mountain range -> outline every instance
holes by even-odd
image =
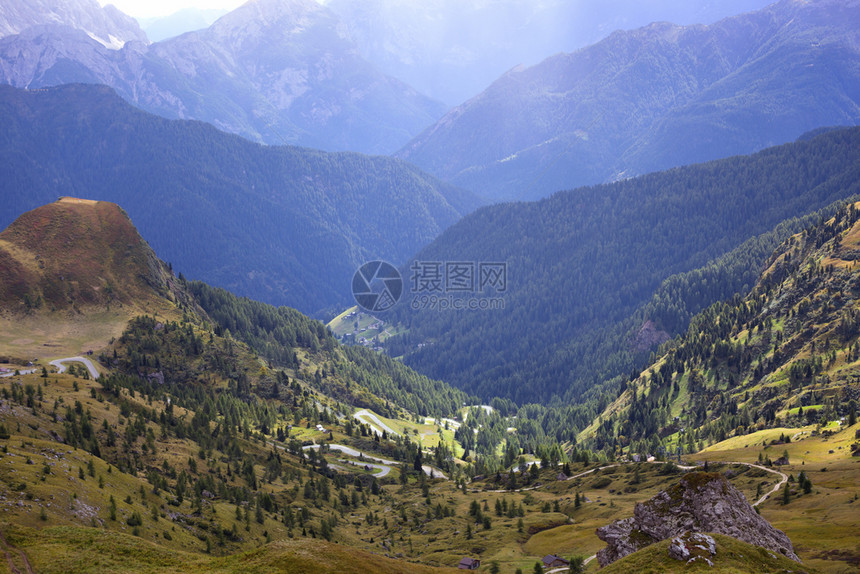
[[[855,125],[860,119],[859,53],[860,8],[855,2],[783,0],[764,9],[724,19],[714,24],[683,26],[659,22],[632,31],[616,32],[590,47],[548,58],[536,66],[513,68],[480,94],[452,110],[396,154],[438,176],[494,200],[535,199],[561,189],[616,180],[681,165],[755,151],[792,140],[809,130],[828,125]]]
[[[253,0],[204,28],[149,45],[140,28],[113,9],[102,9],[92,0],[69,3],[41,0],[36,9],[17,6],[24,0],[14,0],[3,7],[4,37],[0,38],[0,81],[18,87],[36,88],[74,82],[107,84],[136,106],[170,118],[194,118],[256,141],[371,153],[394,153],[443,179],[494,201],[543,197],[556,190],[609,181],[694,162],[752,152],[793,139],[822,125],[853,125],[858,121],[857,32],[860,17],[856,5],[833,0],[784,1],[707,25],[655,23],[597,40],[616,26],[631,27],[662,15],[695,22],[761,6],[752,0],[709,8],[669,2],[645,8],[614,10],[613,4],[581,11],[570,2],[481,4],[409,3],[389,1],[320,4],[312,0]],[[453,101],[493,84],[445,114],[445,105],[423,95],[396,77],[418,82],[433,94],[462,89]],[[576,48],[527,67],[522,66],[559,50]]]
[[[8,206],[0,216],[0,226],[10,223],[14,213],[27,210],[65,194],[122,203],[159,252],[185,274],[276,304],[288,304],[310,313],[349,302],[351,274],[365,261],[378,258],[400,263],[479,203],[468,193],[441,182],[400,160],[349,153],[330,153],[294,147],[267,147],[220,131],[200,122],[169,120],[140,111],[123,101],[110,88],[87,85],[72,85],[30,92],[0,85],[0,192]]]
[[[847,572],[860,564],[859,482],[860,322],[860,132],[858,118],[858,0],[788,0],[711,24],[715,18],[759,7],[763,0],[708,2],[448,0],[253,0],[199,28],[152,44],[135,21],[92,0],[0,0],[0,80],[0,133],[0,543],[10,572],[440,573],[478,564],[488,572],[585,571],[593,559],[610,572]],[[443,106],[400,81],[414,77],[448,99],[491,80],[514,57],[540,60],[561,41],[565,51],[530,68],[515,68],[400,151],[441,176],[479,191],[495,205],[400,158],[261,142],[380,152],[395,150],[441,114]],[[381,258],[399,266],[403,295],[391,310],[375,315],[349,308],[359,265]],[[641,26],[663,11],[675,19],[605,36],[612,28]],[[393,299],[399,282],[388,273],[382,283]],[[328,327],[308,314],[338,318]]]
[[[601,2],[583,2],[575,0],[546,0],[538,2],[524,2],[516,0],[428,0],[421,2],[406,0],[329,0],[324,4],[337,14],[348,29],[362,55],[384,72],[451,106],[460,104],[478,94],[507,71],[518,65],[534,65],[552,55],[575,50],[599,41],[616,30],[636,28],[657,21],[669,21],[679,24],[711,23],[721,18],[765,7],[771,0],[732,0],[710,3],[667,0],[640,2],[633,0],[612,0]]]
[[[7,32],[0,40],[0,82],[23,88],[39,88],[68,83],[95,83],[109,85],[128,101],[148,111],[170,118],[198,119],[257,141],[308,146],[328,150],[347,150],[371,153],[390,153],[444,113],[444,106],[379,71],[360,56],[336,15],[314,0],[253,0],[224,16],[207,28],[149,45],[136,23],[118,13],[115,8],[100,8],[95,0],[58,1],[39,0],[47,9],[37,12],[28,8],[30,0],[11,0],[1,9]],[[110,23],[109,15],[133,27],[136,41],[122,42],[120,31],[113,34],[117,41],[103,39],[102,22]],[[54,6],[63,6],[63,18],[56,17]]]

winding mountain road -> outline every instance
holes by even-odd
[[[359,458],[365,460],[371,460],[388,465],[398,465],[398,462],[379,458],[362,453],[357,450],[347,446],[336,444],[329,444],[328,446],[329,450],[341,452],[347,455]],[[305,450],[313,449],[318,450],[321,445],[314,444],[302,447]]]
[[[368,462],[364,462],[363,465],[360,462],[352,461],[345,459],[337,459],[338,461],[348,465],[355,466],[362,466],[377,469],[381,471],[379,474],[375,474],[376,478],[381,478],[386,476],[391,472],[391,467],[386,465],[372,463]]]
[[[89,372],[90,376],[93,380],[98,379],[100,375],[98,370],[92,361],[84,357],[71,357],[69,358],[57,359],[49,362],[50,365],[55,367],[58,369],[58,373],[63,373],[68,369],[63,363],[72,362],[78,362],[85,365]],[[18,374],[23,375],[35,373],[39,369],[29,369],[25,370],[20,370]],[[14,372],[0,375],[3,378],[14,376]]]
[[[360,458],[360,461],[352,461],[345,459],[338,459],[339,462],[354,466],[358,466],[363,462],[365,466],[380,470],[380,473],[375,475],[379,478],[387,476],[392,469],[390,465],[396,465],[396,462],[365,455],[359,451],[347,446],[335,444],[328,445],[329,450],[341,452],[349,456]],[[302,447],[305,450],[313,449],[318,450],[321,445],[314,444]],[[383,464],[379,464],[366,461],[373,460]]]
[[[72,362],[78,362],[84,364],[87,368],[90,374],[91,378],[95,380],[99,378],[99,372],[93,363],[89,359],[82,357],[69,357],[71,358],[57,359],[49,362],[50,365],[57,367],[59,373],[62,373],[66,371],[66,367],[63,363]]]
[[[399,436],[399,434],[384,423],[373,413],[365,409],[357,411],[353,417],[363,423],[370,425],[373,431],[378,435],[382,436],[382,429],[387,432],[391,436]],[[365,417],[374,422],[367,421],[361,417]]]
[[[391,471],[391,467],[401,464],[397,462],[368,455],[348,446],[336,444],[328,444],[329,450],[341,452],[346,455],[359,458],[358,464],[363,462],[368,466],[380,469],[384,472],[376,476],[381,477],[385,476]],[[448,480],[448,477],[440,470],[425,464],[422,469],[427,476]],[[314,449],[319,449],[321,445],[314,444],[302,447],[303,450]],[[279,444],[271,443],[277,447],[283,449]],[[338,458],[339,461],[344,462],[351,463],[351,461],[346,461]]]

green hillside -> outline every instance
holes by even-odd
[[[660,440],[693,453],[705,445],[769,428],[801,428],[812,425],[816,432],[831,432],[830,422],[841,419],[846,426],[855,424],[860,394],[855,376],[860,365],[860,313],[856,301],[857,286],[856,261],[860,241],[859,204],[848,204],[829,219],[788,238],[771,257],[755,288],[746,296],[713,305],[694,318],[684,336],[666,345],[666,351],[654,364],[627,383],[627,388],[580,437],[595,448],[629,448],[633,451],[654,450]],[[796,431],[784,431],[772,439],[787,444]]]
[[[303,571],[316,561],[309,553],[314,539],[353,544],[347,516],[378,502],[392,505],[383,485],[427,482],[424,470],[412,464],[423,455],[430,473],[453,475],[446,443],[422,453],[419,442],[400,435],[382,439],[352,413],[361,406],[406,419],[425,414],[453,415],[467,398],[461,393],[363,349],[341,349],[323,325],[291,309],[270,307],[200,284],[190,285],[157,259],[118,206],[109,203],[66,199],[22,215],[2,236],[3,252],[9,260],[29,263],[28,253],[38,253],[42,264],[8,270],[0,278],[4,314],[11,322],[32,317],[49,329],[66,315],[58,306],[68,304],[79,316],[98,315],[104,306],[123,304],[140,312],[144,302],[158,303],[160,312],[126,319],[120,335],[111,339],[91,357],[101,374],[97,382],[77,364],[61,375],[47,362],[55,348],[43,346],[33,372],[14,366],[24,374],[0,378],[0,443],[7,462],[0,470],[0,489],[5,500],[20,500],[5,514],[4,546],[17,560],[21,548],[37,572],[70,568],[57,557],[84,546],[80,570],[121,567],[124,571],[151,571],[166,568],[178,571],[241,570],[245,562],[261,570],[276,562],[283,571]],[[320,563],[322,568],[404,572],[404,565],[379,557],[333,549]],[[57,270],[67,263],[75,288],[56,301],[36,269]],[[364,457],[328,448],[328,444],[347,445],[386,461],[366,468],[358,462]],[[206,556],[238,556],[270,542],[280,550],[228,560],[212,561]],[[113,550],[89,542],[99,530],[112,532]],[[110,324],[93,323],[104,341],[122,319],[118,314]],[[23,295],[43,295],[43,305],[22,305]],[[114,285],[108,298],[101,283],[84,283],[88,275]],[[166,555],[176,550],[198,554],[181,561]],[[129,248],[130,252],[116,254],[98,241]],[[2,362],[10,360],[5,344],[0,347]],[[243,341],[259,345],[261,355]],[[141,299],[135,307],[127,299]]]
[[[620,574],[632,572],[652,573],[650,574],[706,571],[716,574],[735,574],[749,572],[780,572],[795,571],[798,567],[797,563],[783,556],[778,556],[766,550],[720,534],[710,534],[717,541],[715,557],[707,556],[713,564],[712,566],[702,562],[692,565],[669,557],[668,550],[671,540],[662,541],[624,558],[600,570],[602,574]],[[806,568],[801,571],[810,572]]]

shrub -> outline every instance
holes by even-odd
[[[612,483],[612,479],[605,477],[600,478],[596,479],[592,482],[592,487],[596,489],[600,489],[606,487]]]

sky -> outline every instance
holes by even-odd
[[[225,9],[231,10],[243,4],[246,0],[99,0],[101,5],[113,4],[123,12],[136,18],[147,18],[170,15],[182,9],[191,7],[200,8]]]

